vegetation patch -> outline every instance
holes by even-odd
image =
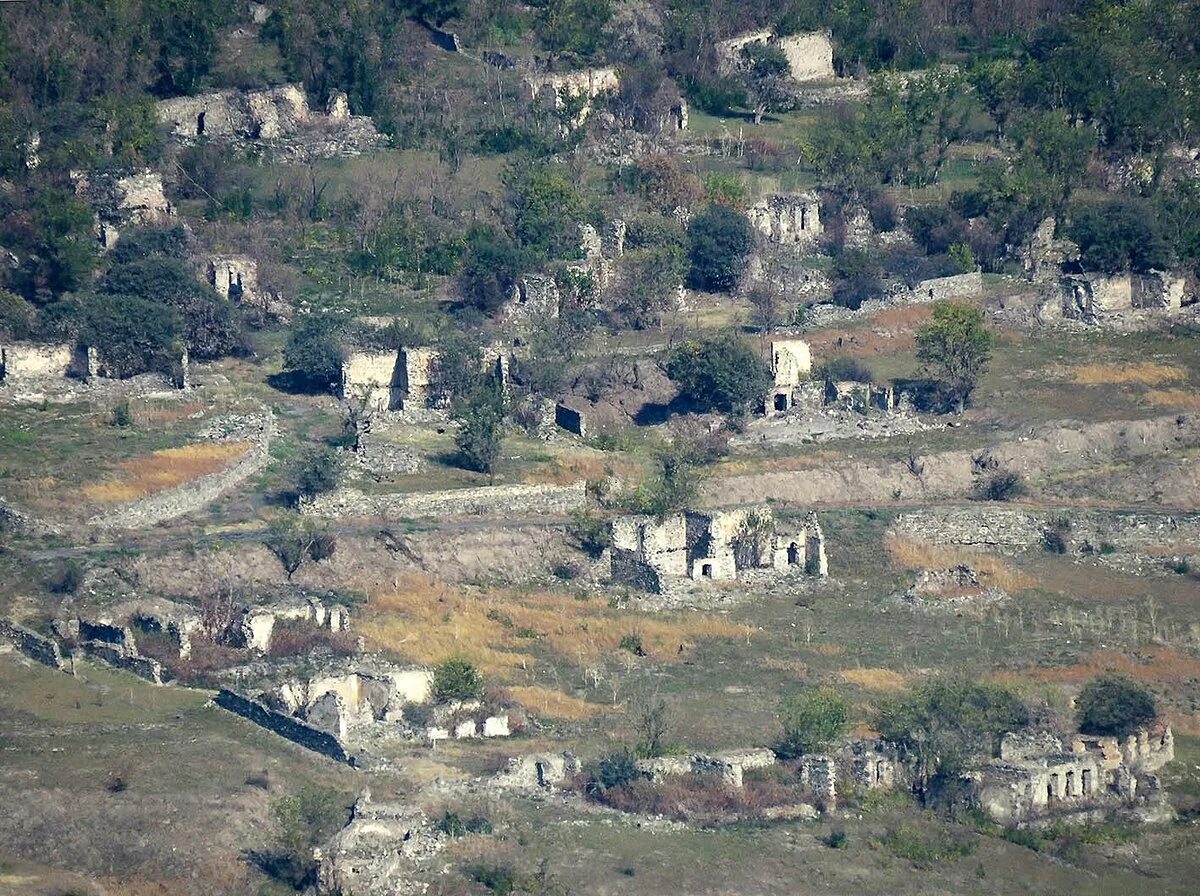
[[[247,442],[205,442],[157,451],[150,455],[120,463],[121,477],[118,481],[91,484],[84,487],[84,494],[91,501],[107,504],[127,503],[178,486],[195,479],[220,471],[245,455],[253,445]]]
[[[984,552],[956,546],[939,545],[908,538],[889,536],[884,542],[893,566],[905,570],[934,569],[950,569],[962,565],[968,566],[976,572],[982,584],[988,587],[996,587],[1011,593],[1034,587],[1037,583],[1036,579],[1018,570],[1005,560]]]

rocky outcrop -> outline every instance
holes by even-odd
[[[64,670],[65,664],[58,643],[18,624],[7,618],[0,618],[0,637],[10,642],[20,652],[31,659],[55,669]]]

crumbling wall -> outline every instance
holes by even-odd
[[[810,347],[804,340],[793,338],[771,340],[771,363],[775,385],[780,388],[795,387],[808,378],[812,368],[812,359]]]
[[[11,643],[19,651],[35,661],[62,671],[65,665],[58,643],[52,639],[40,635],[6,618],[0,618],[0,636]]]
[[[578,127],[591,115],[595,99],[602,94],[617,91],[621,85],[616,68],[606,67],[559,73],[530,73],[521,80],[528,99],[547,102],[555,109],[561,109],[569,99],[583,98],[583,104],[572,125]]]
[[[251,447],[239,460],[222,470],[107,511],[90,518],[88,525],[102,530],[144,528],[200,510],[262,469],[270,460],[269,449],[275,430],[274,416],[269,411],[260,415],[236,415],[215,423],[211,437],[218,441],[250,441]]]
[[[983,293],[982,271],[976,271],[945,277],[935,278],[919,282],[909,293],[909,300],[915,302],[929,302],[947,299],[980,297]]]
[[[328,732],[288,715],[271,709],[259,701],[245,697],[222,687],[214,699],[215,704],[305,748],[340,762],[355,766],[355,760],[335,737]]]
[[[830,31],[813,32],[779,37],[767,29],[741,35],[716,43],[719,73],[729,75],[743,65],[742,49],[751,44],[761,43],[776,47],[782,51],[787,60],[791,78],[799,83],[835,80],[836,74],[833,68],[833,49]]]
[[[379,412],[393,409],[399,401],[400,383],[403,379],[398,363],[399,357],[396,351],[375,352],[371,351],[356,351],[348,354],[342,366],[341,393],[343,399],[362,402]]]
[[[84,347],[68,343],[56,344],[12,343],[0,347],[0,382],[13,383],[70,377],[86,378],[93,375],[94,353]]]
[[[354,489],[342,489],[319,496],[303,505],[301,512],[331,517],[346,516],[381,516],[387,518],[462,516],[500,514],[509,517],[522,514],[563,514],[586,506],[586,481],[581,480],[569,485],[504,485],[411,494],[367,494]]]
[[[448,838],[418,807],[401,804],[372,802],[370,792],[366,791],[355,804],[350,822],[328,842],[313,853],[318,864],[317,885],[320,892],[353,894],[357,896],[412,896],[425,892],[427,885],[416,878],[418,869],[441,851]]]
[[[766,197],[746,210],[746,214],[753,227],[772,243],[787,246],[806,246],[814,244],[824,230],[820,219],[818,198],[810,194],[777,194]]]
[[[588,433],[586,417],[584,411],[564,403],[557,403],[555,407],[555,421],[556,425],[581,437],[586,437]]]
[[[251,302],[257,297],[257,262],[247,256],[237,255],[212,255],[207,259],[206,274],[208,282],[218,294],[227,299],[247,303]]]
[[[675,514],[660,520],[650,516],[628,516],[615,518],[611,524],[611,555],[610,572],[612,579],[652,593],[662,593],[665,586],[664,577],[679,578],[689,575],[687,523],[684,514]]]

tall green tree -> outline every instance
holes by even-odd
[[[455,441],[460,464],[467,469],[487,474],[493,481],[502,450],[505,399],[502,386],[498,381],[490,380],[452,410],[452,416],[458,425]]]
[[[966,403],[986,369],[991,357],[996,337],[986,326],[982,309],[966,303],[943,300],[933,303],[931,320],[919,328],[916,334],[917,358],[937,377],[959,413],[963,411]]]
[[[770,369],[748,344],[730,333],[685,343],[673,350],[666,364],[666,372],[680,387],[680,394],[697,410],[739,415],[751,412],[763,399],[771,383]]]
[[[717,292],[733,290],[744,271],[754,244],[753,230],[746,216],[723,204],[713,203],[692,219],[688,231],[690,267],[688,273],[688,285],[694,288]]]

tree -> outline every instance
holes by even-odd
[[[1002,686],[959,679],[939,679],[923,685],[906,695],[892,700],[880,709],[873,723],[882,738],[897,745],[916,763],[918,782],[923,789],[936,779],[946,780],[955,777],[974,759],[993,756],[1004,733],[1021,729],[1030,723],[1029,709],[1014,695]]]
[[[340,472],[340,462],[337,453],[328,447],[312,447],[303,454],[294,471],[296,494],[303,499],[311,499],[318,495],[332,491],[337,488]]]
[[[171,370],[182,353],[181,336],[182,324],[175,312],[157,303],[131,296],[119,295],[99,295],[86,304],[82,335],[83,341],[98,348],[102,359],[117,377],[126,377],[149,371],[165,372]]]
[[[546,0],[536,22],[536,32],[543,45],[552,52],[573,55],[586,62],[596,56],[603,28],[613,14],[609,0]]]
[[[316,865],[313,859],[313,849],[326,840],[345,823],[347,816],[346,808],[335,791],[306,786],[293,795],[277,799],[271,806],[279,852],[274,855],[261,857],[266,872],[298,889],[311,885],[315,880]]]
[[[488,474],[492,479],[501,456],[505,405],[503,390],[498,382],[488,381],[452,411],[452,417],[459,424],[455,440],[460,464],[466,469]]]
[[[674,725],[672,706],[656,693],[645,693],[636,698],[632,707],[634,726],[638,739],[633,752],[638,758],[653,759],[664,755],[667,751],[666,737]]]
[[[666,372],[680,387],[681,395],[697,410],[741,415],[753,410],[763,399],[771,384],[771,374],[768,366],[750,347],[737,337],[728,334],[682,344],[673,350],[666,364]]]
[[[293,325],[283,350],[283,368],[299,386],[315,391],[327,391],[340,381],[345,354],[339,338],[342,328],[341,323],[331,316],[323,314],[303,316]]]
[[[318,529],[311,519],[288,515],[272,522],[263,543],[279,560],[289,581],[307,558],[317,562],[333,555],[336,549],[336,537],[327,529]]]
[[[583,204],[574,184],[565,171],[548,164],[521,164],[511,168],[504,174],[504,181],[509,190],[509,200],[513,210],[513,233],[521,247],[540,260],[568,257],[577,251],[578,241],[577,225],[583,218]]]
[[[790,66],[786,56],[780,48],[761,42],[751,42],[741,49],[742,74],[754,113],[754,124],[759,126],[765,113],[787,111],[795,105],[795,96],[791,89]]]
[[[430,397],[436,404],[453,408],[478,391],[485,382],[484,366],[482,353],[476,341],[461,333],[450,333],[438,343],[438,355],[430,375]]]
[[[1129,200],[1117,200],[1084,205],[1074,210],[1073,219],[1066,228],[1067,235],[1079,245],[1081,260],[1087,269],[1113,273],[1130,270],[1141,273],[1168,267],[1173,260],[1170,247],[1163,235],[1158,217],[1147,203]]]
[[[484,225],[475,225],[467,233],[463,264],[458,281],[459,292],[468,304],[486,313],[492,313],[499,309],[510,297],[518,278],[526,266],[524,254],[514,241],[496,228]]]
[[[943,387],[955,403],[957,412],[961,414],[969,397],[976,387],[990,360],[995,341],[995,335],[985,327],[983,310],[972,305],[942,299],[932,304],[932,320],[918,329],[916,336],[917,358],[941,380]]]
[[[1154,698],[1150,692],[1127,677],[1110,673],[1096,678],[1085,685],[1076,701],[1076,718],[1080,732],[1093,735],[1124,737],[1155,720],[1158,714]]]
[[[484,692],[484,680],[482,675],[470,661],[463,656],[447,658],[434,668],[433,681],[433,692],[438,702],[463,701],[476,700],[482,697]]]
[[[242,325],[231,302],[220,297],[199,282],[190,267],[182,259],[146,256],[114,265],[108,272],[101,285],[104,291],[163,303],[176,311],[183,324],[183,338],[192,356],[198,359],[212,359],[235,353],[244,348],[245,338]]]
[[[693,219],[688,229],[690,268],[688,274],[688,285],[694,288],[711,291],[729,291],[734,288],[746,267],[754,244],[754,233],[749,221],[744,215],[723,204],[711,204]]]
[[[821,750],[845,733],[849,710],[847,702],[832,690],[819,689],[786,696],[779,702],[778,715],[784,734],[773,749],[782,759],[789,759]]]

